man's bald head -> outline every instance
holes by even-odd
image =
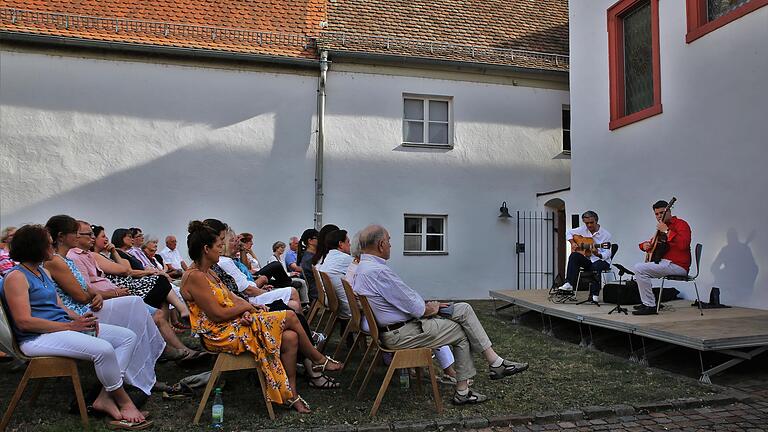
[[[391,250],[390,237],[386,229],[380,225],[369,225],[359,232],[359,242],[362,253],[378,256],[384,259],[389,259]]]

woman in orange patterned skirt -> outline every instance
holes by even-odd
[[[267,312],[264,306],[255,306],[233,294],[210,269],[211,264],[217,263],[224,243],[214,230],[198,221],[189,223],[187,244],[189,254],[196,264],[182,278],[181,292],[189,307],[193,332],[199,335],[204,346],[210,351],[240,354],[247,351],[254,355],[266,379],[267,396],[272,402],[284,404],[302,413],[310,412],[309,405],[296,393],[296,374],[297,352],[299,351],[313,362],[313,370],[322,372],[340,370],[342,364],[316,350],[307,336],[293,311]]]

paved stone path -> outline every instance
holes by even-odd
[[[768,432],[768,380],[761,379],[738,383],[733,387],[752,396],[749,402],[739,402],[724,406],[662,411],[628,416],[621,416],[590,420],[566,421],[548,424],[530,424],[511,427],[494,427],[477,430],[482,432],[535,431],[639,431],[745,431],[753,432],[762,431]]]

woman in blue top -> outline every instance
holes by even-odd
[[[21,263],[12,270],[0,285],[0,297],[8,309],[11,326],[21,351],[27,356],[59,356],[93,361],[98,379],[104,387],[93,404],[94,409],[108,414],[121,424],[145,424],[145,416],[135,406],[123,387],[123,372],[132,361],[137,337],[130,329],[104,324],[100,325],[91,312],[79,315],[65,308],[56,294],[55,284],[41,265],[53,257],[52,239],[45,227],[38,225],[26,225],[17,231],[12,242],[11,258]]]

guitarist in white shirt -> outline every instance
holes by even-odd
[[[599,281],[599,272],[610,269],[611,263],[611,252],[609,244],[611,240],[611,234],[598,223],[599,217],[595,211],[589,210],[582,214],[582,226],[568,230],[565,236],[571,247],[571,253],[568,260],[566,275],[566,281],[558,290],[565,292],[572,292],[577,282],[578,275],[580,270],[591,271],[598,274],[590,283],[590,300],[595,303],[599,301],[600,285]]]

